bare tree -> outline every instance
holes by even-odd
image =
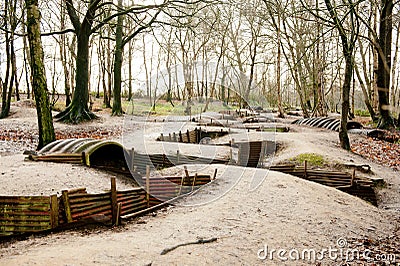
[[[26,0],[27,14],[27,29],[30,51],[33,87],[35,95],[37,113],[39,130],[39,140],[38,149],[39,149],[51,142],[55,140],[55,136],[48,94],[44,63],[44,54],[41,41],[40,18],[41,18],[38,6],[38,0]]]

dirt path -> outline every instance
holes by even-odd
[[[94,232],[87,235],[77,232],[61,233],[14,243],[3,249],[0,265],[33,265],[37,264],[64,265],[91,265],[95,264],[120,265],[149,265],[177,264],[181,265],[216,264],[236,264],[254,265],[263,262],[257,258],[257,251],[267,245],[271,248],[298,249],[312,248],[318,250],[331,246],[336,248],[336,242],[340,237],[351,238],[369,238],[376,239],[390,235],[396,229],[388,214],[358,199],[333,189],[282,174],[262,170],[267,177],[260,187],[252,193],[247,190],[254,170],[247,169],[237,185],[223,197],[211,203],[194,207],[176,207],[160,213],[155,217],[147,217],[131,222],[122,228],[103,231],[99,235]],[[230,182],[230,176],[241,169],[234,167],[219,166],[218,181],[193,197],[187,199],[186,204],[208,198]],[[211,237],[219,238],[213,243],[181,247],[165,255],[160,255],[163,249],[180,243]]]

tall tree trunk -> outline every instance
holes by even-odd
[[[379,128],[383,129],[387,129],[394,128],[394,122],[390,112],[389,94],[390,82],[391,58],[392,32],[392,20],[393,0],[381,0],[382,7],[380,19],[379,34],[379,47],[381,51],[378,58],[377,85],[378,89],[379,105],[380,119],[378,125]]]
[[[106,94],[107,92],[107,101],[105,102],[106,108],[112,108],[111,104],[111,100],[112,82],[112,71],[113,73],[112,66],[112,62],[111,43],[111,34],[109,30],[108,36],[106,53],[107,55],[107,63],[106,67],[107,79],[107,88],[105,91]]]
[[[282,106],[281,86],[281,42],[280,38],[281,32],[281,22],[279,14],[278,13],[277,30],[277,41],[278,39],[277,46],[277,60],[276,77],[277,87],[278,107],[278,116],[282,118],[283,116],[284,118],[284,112]]]
[[[10,111],[10,102],[11,101],[7,100],[12,98],[7,95],[11,95],[12,91],[12,83],[10,89],[10,83],[14,76],[11,74],[10,76],[11,64],[11,40],[9,32],[5,32],[5,38],[6,58],[6,70],[5,79],[2,83],[2,104],[1,109],[0,118],[4,118],[8,116]],[[6,0],[5,2],[4,17],[6,18],[3,27],[8,28],[8,15],[9,17],[8,10],[9,10],[8,6],[10,3]]]
[[[47,88],[44,63],[44,55],[41,41],[40,20],[41,16],[38,7],[38,0],[26,0],[27,12],[27,29],[30,48],[30,54],[32,65],[33,89],[34,89],[38,121],[39,131],[39,140],[38,149],[39,149],[51,142],[55,140],[55,135]]]
[[[89,74],[88,70],[89,44],[89,34],[82,33],[78,35],[77,44],[76,72],[75,81],[75,89],[71,103],[67,108],[67,109],[55,116],[61,121],[68,122],[76,124],[82,122],[86,120],[90,120],[96,118],[96,117],[93,113],[89,111],[88,104],[89,99],[88,82]]]
[[[70,76],[70,72],[68,67],[67,58],[67,38],[64,34],[60,36],[61,40],[59,45],[60,53],[60,59],[63,67],[64,75],[64,89],[66,98],[65,101],[65,105],[68,106],[71,102],[71,95]],[[63,30],[65,29],[65,14],[64,5],[61,5],[61,17],[60,21],[61,25],[60,24],[60,29]]]
[[[13,76],[15,87],[15,97],[16,101],[20,101],[19,84],[17,72],[17,66],[16,55],[15,51],[14,38],[12,38],[11,47],[12,55],[11,53],[12,59],[12,71],[14,78]]]
[[[396,33],[395,48],[393,60],[393,64],[392,71],[391,75],[392,75],[391,95],[391,102],[392,106],[396,106],[397,89],[398,85],[396,75],[397,71],[397,66],[399,49],[399,45],[400,35]],[[399,32],[400,28],[400,21],[399,21],[396,28],[396,31]]]
[[[26,29],[26,25],[22,25],[22,34],[24,35],[22,39],[23,41],[23,64],[25,76],[26,89],[27,99],[30,99],[30,95],[31,91],[30,86],[31,88],[31,77],[29,69],[30,64],[29,53],[29,48],[27,42]],[[26,16],[25,12],[26,12],[24,8],[22,11],[22,17]],[[21,8],[24,4],[24,0],[20,0],[20,2]]]
[[[112,115],[118,116],[123,114],[121,100],[121,95],[122,71],[123,49],[123,22],[124,16],[119,16],[117,21],[116,34],[116,42],[114,54],[114,79],[113,98]],[[122,0],[118,0],[118,7],[122,9]]]
[[[325,0],[325,4],[333,21],[338,29],[339,34],[342,44],[343,53],[345,60],[345,74],[344,82],[342,88],[342,98],[341,121],[339,131],[339,136],[340,144],[343,149],[350,150],[350,141],[348,136],[347,127],[347,118],[349,113],[350,103],[349,98],[352,78],[353,72],[353,61],[354,41],[354,37],[355,29],[353,28],[351,32],[351,40],[349,40],[347,36],[347,32],[344,28],[342,22],[339,18],[335,10],[332,5],[330,0]],[[354,12],[353,6],[349,12]]]
[[[133,91],[132,84],[132,49],[132,41],[129,42],[128,53],[128,74],[129,78],[128,83],[128,101],[131,101],[132,99],[132,89]]]
[[[91,33],[91,29],[95,16],[95,12],[99,5],[100,1],[91,0],[89,4],[89,8],[84,18],[82,23],[80,23],[79,18],[73,5],[72,0],[66,0],[67,10],[77,35],[77,49],[76,64],[75,87],[71,103],[65,110],[55,116],[61,121],[71,123],[78,123],[96,118],[96,116],[90,111],[88,106],[89,98],[89,92],[88,88],[89,80],[89,71],[88,69],[89,65],[88,61],[89,55],[89,41]]]

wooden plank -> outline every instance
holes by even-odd
[[[118,207],[117,198],[116,182],[116,178],[115,177],[111,177],[111,200],[112,218],[112,223],[113,225],[116,224],[117,218]]]
[[[187,143],[191,143],[190,133],[188,129],[186,133],[187,137]]]
[[[67,190],[63,190],[62,193],[62,200],[64,205],[64,209],[66,220],[67,218],[67,223],[69,223],[73,222],[73,218],[72,218],[70,205],[69,200],[68,192]]]
[[[191,191],[195,190],[194,189],[194,188],[196,181],[197,177],[197,173],[196,173],[193,179],[192,186],[191,187]]]
[[[59,211],[58,200],[57,195],[51,195],[50,198],[50,209],[51,209],[50,213],[50,217],[51,227],[54,228],[58,227],[59,223]]]
[[[120,222],[121,218],[120,220],[122,205],[122,203],[118,203],[117,208],[117,215],[115,225],[119,226],[120,224]]]
[[[150,188],[150,167],[148,164],[146,167],[146,197],[147,205],[149,208],[149,204]]]

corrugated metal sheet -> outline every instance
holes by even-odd
[[[311,126],[313,127],[324,128],[335,131],[339,131],[340,124],[340,120],[334,118],[324,117],[315,117],[311,118],[305,118],[299,119],[293,122],[292,123],[292,124],[305,125]],[[349,121],[347,125],[347,129],[360,129],[364,127],[359,123],[354,121]]]
[[[123,157],[123,146],[119,143],[115,141],[85,138],[83,139],[68,139],[58,140],[47,145],[40,150],[36,155],[32,155],[30,159],[37,160],[43,160],[63,162],[70,162],[74,160],[70,159],[75,155],[77,163],[81,162],[88,166],[90,166],[95,153],[101,149],[105,149],[109,151],[113,150],[117,152],[122,159]],[[110,153],[108,156],[112,157]]]

